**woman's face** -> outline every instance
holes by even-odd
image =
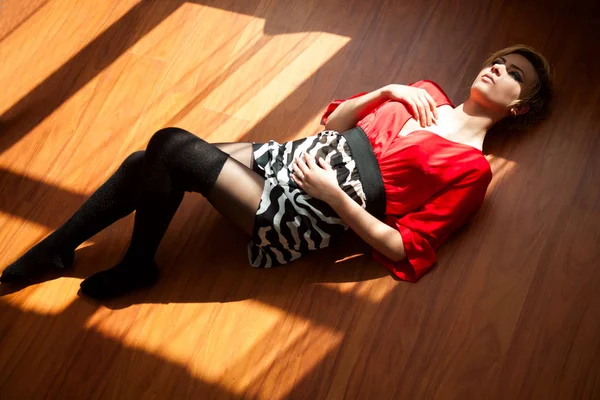
[[[524,57],[518,54],[508,54],[492,61],[492,64],[487,66],[481,70],[471,87],[471,95],[474,96],[487,107],[494,109],[503,109],[508,116],[510,113],[509,104],[526,96],[536,81],[537,75],[531,63]],[[526,111],[526,109],[516,110],[518,114]]]

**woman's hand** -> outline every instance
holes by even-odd
[[[429,93],[425,89],[413,87],[405,85],[391,84],[386,86],[382,89],[384,94],[391,99],[401,101],[406,103],[412,107],[413,113],[416,120],[420,123],[422,127],[429,126],[433,123],[437,125],[438,114],[435,101]]]
[[[335,172],[331,167],[328,162],[321,158],[318,160],[319,166],[315,161],[314,156],[306,153],[301,157],[296,157],[292,167],[293,173],[291,176],[294,182],[303,190],[312,197],[322,200],[330,204],[338,196],[344,193],[339,186]]]

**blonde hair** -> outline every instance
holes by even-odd
[[[520,115],[507,117],[498,122],[495,126],[500,124],[500,129],[504,129],[520,131],[525,131],[550,116],[554,93],[554,71],[546,58],[532,47],[522,44],[517,44],[497,51],[490,55],[484,62],[481,69],[489,67],[495,59],[510,54],[518,54],[526,58],[532,65],[537,75],[537,79],[525,97],[514,101],[509,105],[510,108],[527,104],[530,110]]]

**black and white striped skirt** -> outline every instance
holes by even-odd
[[[253,143],[254,161],[252,169],[265,178],[265,185],[255,219],[253,235],[248,244],[248,257],[251,265],[260,268],[267,268],[288,263],[311,251],[327,247],[338,239],[348,227],[344,222],[326,202],[312,197],[298,187],[291,177],[293,160],[307,152],[317,159],[324,158],[336,173],[339,185],[347,195],[378,218],[382,218],[385,210],[385,198],[383,192],[383,184],[376,159],[366,135],[360,128],[355,128],[342,134],[336,131],[326,130],[309,137],[281,144],[274,141],[262,144]]]

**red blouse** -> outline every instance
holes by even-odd
[[[417,130],[405,136],[398,135],[403,126],[413,115],[403,102],[388,100],[373,110],[357,123],[367,134],[378,160],[386,194],[386,213],[384,222],[397,229],[401,235],[407,257],[401,261],[395,262],[373,249],[372,258],[387,268],[400,279],[415,282],[437,262],[435,250],[457,229],[481,208],[492,174],[490,164],[480,150],[468,145],[452,141],[425,129]],[[409,86],[424,88],[435,100],[437,106],[448,105],[455,107],[441,88],[433,81],[421,80]],[[322,117],[321,123],[325,125],[329,116],[344,100],[336,100],[330,103]],[[365,92],[348,98],[361,97]]]

